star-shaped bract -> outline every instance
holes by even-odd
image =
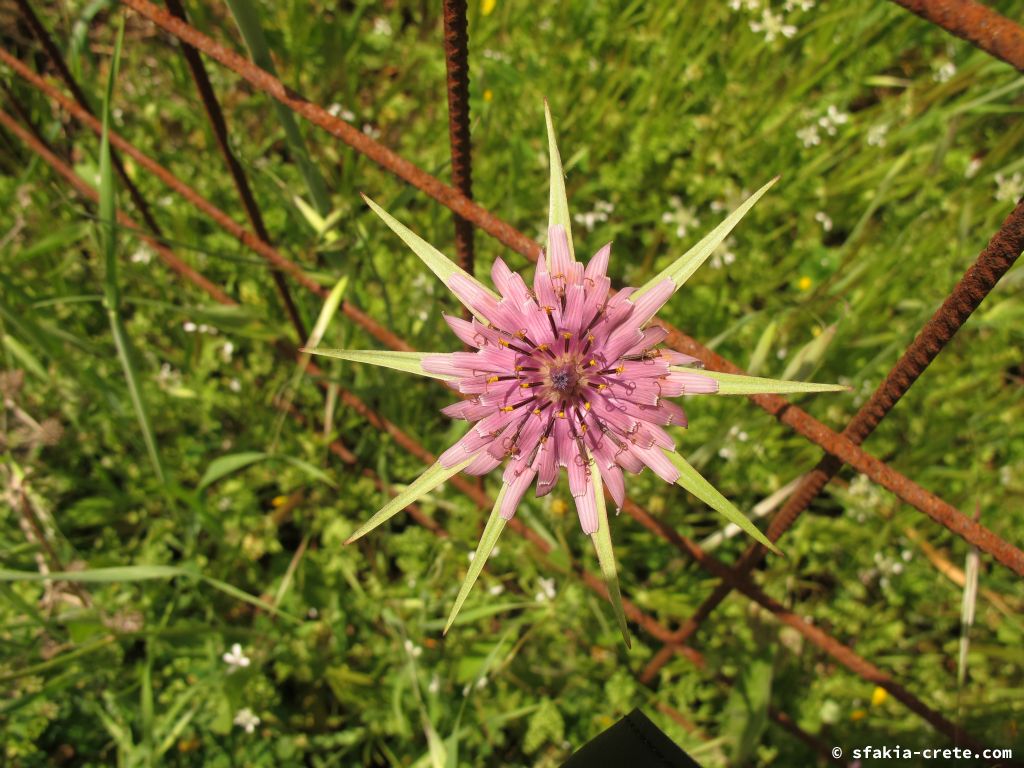
[[[625,501],[624,471],[636,474],[647,468],[669,483],[678,483],[773,551],[773,544],[678,453],[665,425],[687,425],[683,409],[671,399],[682,395],[782,393],[840,390],[844,387],[723,374],[700,369],[698,359],[660,346],[668,331],[648,323],[777,179],[766,183],[699,243],[639,289],[626,288],[613,294],[607,272],[611,246],[603,246],[585,265],[575,259],[562,169],[549,109],[545,103],[551,170],[548,246],[535,271],[532,289],[499,258],[495,260],[491,274],[496,294],[365,197],[367,204],[424,262],[471,312],[473,319],[445,318],[457,337],[476,351],[437,354],[316,349],[306,351],[352,361],[365,362],[439,379],[466,397],[443,410],[446,415],[471,422],[473,426],[436,463],[349,537],[355,541],[458,472],[481,476],[505,462],[503,484],[445,628],[450,628],[505,525],[532,484],[539,497],[551,491],[564,467],[583,531],[592,538],[625,641],[629,642],[613,554],[603,488],[620,508]]]

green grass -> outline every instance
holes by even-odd
[[[241,308],[221,308],[174,276],[124,227],[116,230],[117,285],[111,287],[99,215],[7,133],[0,154],[0,326],[4,371],[0,610],[2,763],[39,767],[71,749],[78,765],[554,765],[636,705],[705,764],[810,765],[814,754],[763,715],[768,701],[827,744],[945,745],[945,740],[893,698],[872,706],[872,686],[733,594],[694,638],[706,668],[676,657],[650,690],[634,679],[659,646],[634,624],[628,653],[608,604],[584,586],[571,568],[600,569],[563,486],[541,501],[528,496],[517,516],[555,548],[547,563],[519,536],[507,531],[446,638],[440,636],[488,514],[447,482],[420,502],[452,535],[440,540],[402,513],[355,545],[341,546],[386,500],[361,467],[402,488],[426,468],[339,398],[331,409],[309,379],[290,390],[296,362],[276,356],[275,343],[297,346],[265,265],[129,162],[175,251],[239,300]],[[786,14],[797,35],[768,43],[748,26],[761,16],[720,2],[497,4],[488,16],[471,2],[470,42],[475,198],[538,240],[547,224],[548,157],[542,98],[548,98],[558,133],[571,214],[595,213],[592,229],[574,219],[575,250],[584,257],[611,239],[613,283],[643,286],[776,173],[782,178],[659,315],[757,375],[849,384],[854,391],[791,397],[838,432],[853,415],[1013,207],[1007,189],[1024,171],[1024,81],[1014,70],[887,2],[856,0]],[[962,590],[936,567],[933,550],[963,569],[966,544],[847,468],[796,524],[756,578],[769,594],[854,647],[950,719],[993,746],[1022,748],[1021,581],[985,555],[964,687],[956,685]],[[208,67],[274,243],[331,286],[347,274],[345,297],[422,352],[457,349],[440,313],[458,311],[445,288],[358,198],[362,191],[450,256],[454,232],[449,212],[306,123],[298,127],[330,194],[331,216],[317,208],[270,102],[212,63]],[[1012,542],[1024,542],[1024,407],[1021,395],[1022,283],[1019,266],[1006,277],[864,447]],[[352,112],[354,123],[424,169],[449,177],[441,24],[437,5],[285,2],[258,4],[268,44],[282,79],[312,101]],[[241,221],[245,220],[179,51],[130,12],[111,113],[112,126]],[[681,454],[744,512],[814,465],[821,452],[742,397],[689,399],[690,428],[677,434]],[[624,515],[610,520],[623,596],[670,626],[687,618],[716,582]],[[317,359],[330,376],[437,454],[461,433],[437,411],[452,398],[438,383],[341,360]],[[120,14],[81,1],[44,16],[96,106],[102,104]],[[721,529],[721,516],[647,473],[627,484],[630,497],[698,541]],[[48,104],[11,75],[6,78],[46,137],[92,182],[101,175],[101,140],[80,127],[69,131]],[[224,3],[190,3],[192,22],[240,52],[247,50]],[[382,346],[341,314],[328,325],[320,346],[351,350]],[[132,395],[107,312],[115,286],[118,323],[134,348],[138,395]],[[485,278],[496,255],[525,270],[527,261],[478,232],[476,276]],[[849,117],[809,147],[797,135],[833,107]],[[655,708],[664,702],[682,711],[704,736],[688,733]],[[143,403],[166,479],[159,479],[139,417]],[[280,421],[274,398],[289,395],[306,422]],[[292,286],[305,319],[315,320],[323,302]],[[81,578],[48,586],[37,580],[40,564]],[[233,672],[220,657],[239,642],[251,665]],[[748,543],[737,535],[713,551],[730,562]],[[245,706],[262,720],[252,735],[232,722]],[[337,436],[359,460],[354,468],[327,450]]]

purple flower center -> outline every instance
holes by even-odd
[[[565,365],[553,368],[549,372],[549,376],[550,386],[556,391],[563,395],[569,395],[574,393],[577,388],[580,378],[575,365]]]

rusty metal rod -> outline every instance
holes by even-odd
[[[200,55],[192,46],[182,42],[180,47],[198,91],[221,154],[226,164],[253,230],[261,241],[269,245],[271,241],[258,205],[250,187],[245,172],[230,146],[226,121]],[[300,343],[305,343],[308,337],[305,327],[282,271],[278,268],[271,267],[271,274],[286,312],[295,330]],[[187,17],[183,4],[178,0],[165,0],[168,10],[175,16],[187,22]]]
[[[0,111],[0,123],[7,127],[24,141],[82,194],[95,201],[98,195],[54,154],[4,113]],[[389,431],[405,449],[429,463],[435,458],[413,439],[368,408],[359,398],[339,387],[343,402],[354,409],[376,428]],[[237,303],[195,271],[181,271],[182,276],[208,293],[217,301],[226,305],[233,305]],[[653,619],[647,616],[630,601],[625,601],[626,612],[638,625],[663,637],[668,636],[668,630]],[[413,504],[407,509],[415,521],[440,537],[449,536],[446,530]],[[491,506],[492,500],[478,487],[460,476],[453,479],[455,485],[472,497],[481,506]],[[513,520],[510,526],[521,534],[546,556],[552,550],[545,540],[517,520]],[[344,462],[355,465],[357,459],[340,440],[333,440],[329,449]],[[608,598],[603,581],[586,572],[577,571],[586,585]],[[170,264],[178,261],[176,256],[160,241],[141,234]],[[684,646],[676,648],[689,660],[700,667],[704,664],[702,656],[695,650]],[[379,489],[392,493],[370,469],[364,467],[362,474],[372,479]],[[659,707],[678,722],[684,722],[685,718],[665,703]],[[322,378],[322,371],[312,362],[306,369],[307,374]],[[808,736],[795,727],[787,729],[809,744]],[[122,212],[118,211],[119,220],[127,225],[136,226]],[[772,717],[785,726],[785,715],[773,711]],[[301,422],[305,420],[293,406],[289,412]],[[277,350],[288,357],[288,350]]]
[[[56,68],[58,73],[79,105],[91,114],[94,114],[88,101],[69,70],[61,52],[40,19],[35,13],[28,0],[15,0],[18,9],[49,58]],[[112,165],[125,184],[127,190],[139,214],[152,232],[161,238],[162,232],[154,217],[151,209],[132,179],[128,175],[118,153],[112,149],[111,154]]]
[[[538,244],[452,188],[384,147],[361,132],[290,90],[277,79],[179,19],[174,18],[146,0],[122,0],[126,4],[178,38],[184,40],[241,76],[257,88],[278,100],[314,124],[339,138],[400,178],[412,184],[526,257],[535,261],[541,250]],[[785,424],[860,471],[982,550],[994,555],[1004,563],[1009,559],[1024,570],[1024,553],[995,536],[958,510],[862,450],[852,442],[778,395],[753,395],[750,399]],[[734,373],[742,372],[739,368],[665,322],[661,324],[669,331],[667,342],[676,349],[700,357],[711,369]]]
[[[939,308],[927,322],[867,402],[862,406],[842,433],[858,446],[869,436],[1014,264],[1024,250],[1024,199],[1014,208]],[[776,542],[790,527],[843,465],[835,456],[825,455],[814,469],[807,474],[770,524],[766,536]],[[676,632],[676,639],[684,643],[696,632],[700,625],[732,590],[723,581]],[[764,557],[766,550],[756,542],[748,548],[733,571],[740,577],[746,576]],[[653,657],[640,677],[650,681],[671,654],[666,650]]]
[[[922,18],[971,43],[982,50],[1024,72],[1024,28],[985,5],[974,0],[891,0]]]
[[[468,199],[472,199],[471,151],[469,89],[468,33],[467,0],[443,0],[444,45],[446,65],[446,75],[453,186]],[[454,217],[456,254],[460,266],[471,275],[474,271],[474,226],[456,213]]]

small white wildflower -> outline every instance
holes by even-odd
[[[226,341],[220,348],[219,352],[221,357],[224,362],[231,362],[234,350],[234,344],[230,341]]]
[[[509,58],[507,54],[502,51],[491,49],[483,49],[482,56],[487,59],[502,62],[508,62]]]
[[[867,133],[867,142],[869,146],[882,147],[886,145],[887,138],[886,137],[890,126],[885,123],[871,126]]]
[[[228,383],[229,389],[233,392],[237,392],[241,391],[241,382],[236,378],[232,378]]]
[[[803,143],[804,147],[818,146],[821,142],[821,138],[817,125],[812,124],[796,131],[797,138]]]
[[[151,249],[144,245],[143,245],[134,251],[130,258],[131,262],[145,265],[150,263],[154,254]]]
[[[785,347],[781,347],[777,350],[776,355],[777,359],[781,360],[785,359],[788,353],[788,349]]]
[[[427,687],[427,691],[432,695],[436,695],[440,690],[441,685],[439,677],[436,674],[432,676],[430,681]]]
[[[316,607],[310,607],[307,612],[307,618],[314,620],[319,617],[319,613]]]
[[[736,457],[736,451],[732,448],[727,446],[723,446],[718,452],[718,456],[725,460],[730,460]]]
[[[815,5],[815,0],[786,0],[783,7],[786,12],[791,12],[797,9],[805,11],[811,10]]]
[[[781,34],[784,38],[791,38],[796,34],[797,29],[794,25],[784,23],[783,15],[774,13],[770,8],[765,8],[762,12],[761,21],[751,21],[749,25],[752,32],[764,34],[765,41],[771,43]]]
[[[404,648],[407,654],[413,658],[419,658],[422,654],[422,648],[416,645],[411,640],[407,639],[404,642]]]
[[[493,596],[498,596],[502,594],[505,590],[504,584],[498,583],[488,588],[488,593]]]
[[[908,549],[904,549],[901,553],[901,557],[904,562],[910,562],[913,557],[913,552]]]
[[[181,377],[181,373],[175,369],[168,363],[164,362],[161,367],[156,377],[157,382],[162,386],[174,386],[180,383]]]
[[[218,501],[217,506],[218,511],[225,512],[230,508],[231,504],[231,498],[225,497]]]
[[[483,689],[488,683],[488,678],[485,676],[483,676],[476,681],[475,686],[478,689]]]
[[[972,157],[967,166],[964,174],[965,178],[970,179],[976,176],[982,165],[982,160],[978,157]]]
[[[353,122],[356,118],[355,114],[350,110],[338,103],[332,103],[327,109],[328,113],[333,116],[338,117],[347,122]]]
[[[594,211],[579,213],[574,215],[574,220],[582,225],[588,232],[593,230],[598,223],[602,223],[607,221],[610,213],[614,210],[614,206],[611,202],[599,201],[596,205]]]
[[[682,238],[686,236],[688,229],[699,225],[699,221],[692,210],[684,205],[681,199],[677,196],[672,196],[669,201],[671,208],[672,209],[663,213],[661,219],[663,223],[675,225],[675,230],[677,238]]]
[[[538,581],[540,586],[540,590],[535,597],[535,602],[548,602],[554,600],[556,595],[555,579],[541,577]]]
[[[229,667],[229,673],[241,668],[245,668],[250,665],[251,659],[245,655],[240,644],[236,643],[231,646],[230,650],[222,655],[222,659]]]
[[[387,17],[376,17],[373,22],[373,33],[384,36],[391,36],[393,32],[393,28],[390,21]]]
[[[185,321],[182,326],[184,332],[189,333],[195,333],[198,329],[197,324],[191,321]]]
[[[835,136],[839,126],[848,123],[849,119],[849,115],[838,110],[834,105],[830,105],[825,115],[818,119],[818,123],[826,132],[829,136]]]
[[[826,213],[822,211],[815,212],[814,218],[821,226],[825,232],[830,232],[833,228],[833,221]]]
[[[729,6],[732,10],[737,11],[741,10],[754,11],[758,10],[760,7],[760,0],[729,0]]]
[[[998,201],[1007,201],[1014,202],[1020,199],[1024,194],[1024,177],[1019,171],[1009,178],[1005,177],[1001,172],[994,175],[993,179],[997,187],[995,198]]]
[[[362,132],[370,138],[375,140],[379,138],[381,134],[380,130],[369,123],[365,123],[362,127]]]
[[[957,71],[955,64],[951,61],[947,61],[940,66],[933,74],[933,79],[939,83],[944,83],[953,78]]]
[[[259,717],[253,713],[251,709],[247,707],[238,711],[235,716],[233,721],[235,725],[242,727],[248,733],[252,734],[261,721]]]

